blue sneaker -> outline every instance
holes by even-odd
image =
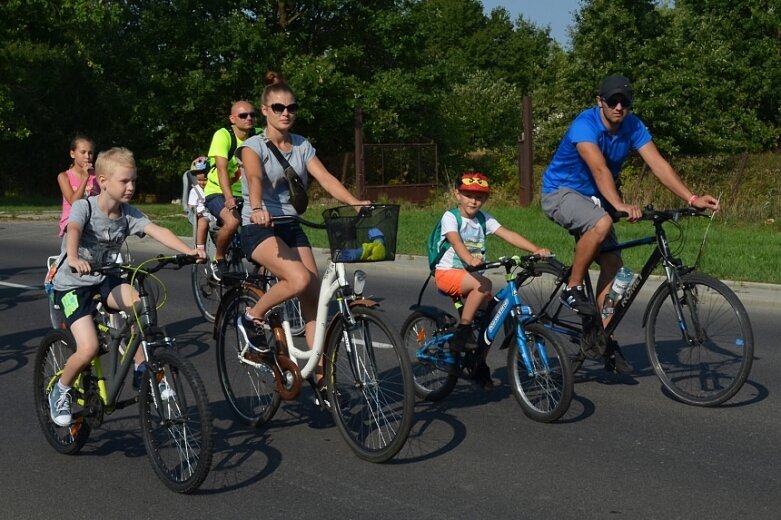
[[[132,385],[133,389],[137,392],[139,391],[141,386],[146,369],[146,365],[143,364],[134,370],[133,375]]]
[[[237,319],[237,328],[243,340],[254,350],[260,353],[266,353],[271,351],[267,341],[263,321],[259,319],[250,317],[244,312]]]
[[[53,387],[49,395],[50,416],[52,420],[57,426],[66,427],[70,425],[72,421],[71,408],[71,399],[70,390],[62,391],[58,382]]]

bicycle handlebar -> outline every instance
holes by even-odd
[[[484,262],[476,266],[467,266],[465,268],[468,272],[472,272],[490,269],[494,269],[500,267],[511,268],[517,266],[521,267],[525,269],[530,269],[538,260],[552,258],[552,256],[544,256],[537,254],[530,254],[530,255],[506,257],[500,257],[499,259],[489,262]]]
[[[308,227],[319,229],[326,229],[327,227],[325,223],[318,223],[307,220],[297,215],[280,215],[271,217],[272,222],[279,222],[296,221]],[[374,205],[367,206],[361,206],[359,210],[356,213],[356,217],[368,217],[372,215],[372,213],[376,206]]]
[[[178,254],[171,256],[165,256],[161,254],[150,260],[157,260],[157,264],[150,268],[143,269],[145,272],[150,274],[158,271],[168,265],[176,265],[177,269],[189,265],[196,263],[200,257],[196,255]],[[97,275],[119,275],[123,271],[133,271],[138,269],[147,262],[143,262],[137,266],[123,265],[119,263],[110,263],[99,265],[90,264],[90,274]],[[76,272],[75,268],[71,267],[71,272]]]
[[[682,217],[691,217],[696,216],[707,217],[711,216],[704,210],[692,207],[656,210],[650,204],[642,209],[642,215],[640,221],[664,222],[670,220],[678,221]],[[615,220],[626,218],[628,214],[622,211],[618,211],[612,215]]]

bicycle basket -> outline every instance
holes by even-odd
[[[322,214],[326,227],[331,255],[334,262],[352,263],[386,261],[391,261],[395,259],[399,209],[399,205],[374,205],[369,207],[358,208],[351,206],[341,206],[325,210]]]

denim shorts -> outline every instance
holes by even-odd
[[[255,224],[242,225],[241,230],[241,243],[246,256],[251,259],[252,253],[264,240],[275,236],[291,248],[306,247],[311,247],[309,240],[298,222],[287,222],[276,224],[272,227],[268,227]]]
[[[204,205],[215,218],[218,219],[221,211],[225,208],[225,199],[224,195],[220,194],[211,194],[205,198]]]
[[[76,321],[84,316],[90,315],[96,310],[98,301],[93,296],[100,294],[100,299],[105,306],[109,295],[115,288],[128,283],[127,279],[117,276],[106,276],[104,280],[99,284],[95,285],[78,287],[67,291],[61,291],[55,290],[54,294],[55,302],[59,305],[62,310],[65,322],[69,327]]]
[[[599,220],[609,213],[599,205],[591,198],[569,188],[560,188],[552,193],[543,193],[541,199],[541,206],[546,216],[567,230],[577,238],[594,227]],[[603,243],[602,247],[614,246],[618,243],[614,225]],[[613,253],[620,256],[619,252]]]

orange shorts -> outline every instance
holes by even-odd
[[[462,296],[461,291],[461,287],[463,279],[468,274],[466,270],[462,269],[437,269],[434,275],[436,284],[438,289],[447,295],[459,297]]]

